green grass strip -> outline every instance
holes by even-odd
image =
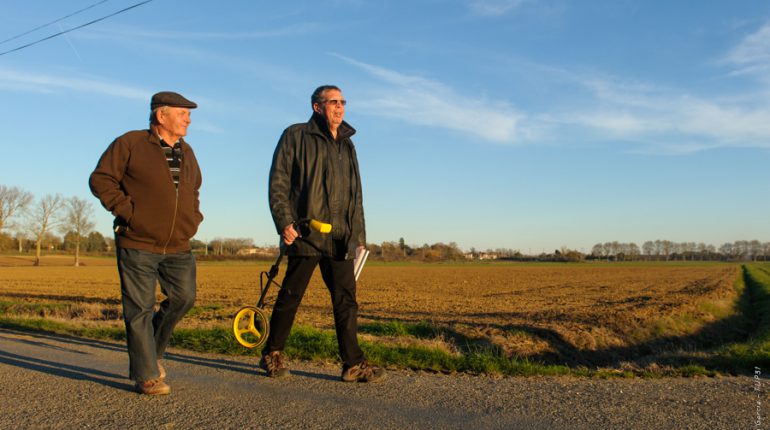
[[[454,355],[440,349],[418,346],[391,346],[379,343],[362,341],[361,346],[371,363],[383,366],[450,373],[463,372],[478,374],[524,375],[579,375],[590,376],[593,372],[571,369],[566,366],[546,365],[508,358],[498,353],[481,350],[464,355]],[[248,349],[239,345],[230,331],[222,328],[206,329],[178,329],[174,331],[170,346],[198,352],[245,356],[258,356],[261,352],[257,349]],[[308,360],[339,361],[338,348],[335,333],[330,330],[319,330],[304,326],[295,326],[287,343],[285,352],[290,358]],[[125,330],[121,328],[80,327],[70,324],[38,318],[20,318],[0,317],[0,327],[25,331],[45,332],[119,341],[125,341]],[[420,332],[425,327],[404,329]]]
[[[12,329],[21,331],[42,332],[61,334],[98,339],[105,339],[119,341],[126,341],[125,329],[113,327],[82,327],[67,323],[40,318],[16,318],[0,316],[0,328]]]
[[[750,334],[749,338],[744,342],[733,343],[721,349],[715,358],[717,366],[728,368],[740,373],[752,372],[755,366],[766,369],[770,369],[770,264],[750,264],[742,267],[743,274],[742,278],[746,289],[739,304],[744,314],[751,321]]]
[[[0,301],[0,315],[12,313],[22,313],[43,315],[57,311],[60,311],[68,309],[72,307],[72,303],[34,303],[16,302]]]
[[[379,336],[402,337],[410,336],[420,339],[431,339],[445,333],[444,331],[426,322],[422,322],[415,324],[408,324],[397,321],[391,321],[380,323],[367,323],[359,325],[359,332]]]

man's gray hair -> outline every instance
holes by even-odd
[[[157,113],[162,110],[163,110],[169,106],[162,106],[151,110],[151,111],[149,119],[150,123],[150,125],[159,125],[159,123],[157,117]]]
[[[314,104],[318,103],[320,104],[323,100],[322,98],[324,93],[329,90],[336,90],[341,92],[341,89],[339,87],[332,85],[322,85],[317,88],[313,93],[311,97],[311,108]]]

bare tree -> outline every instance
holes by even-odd
[[[8,226],[8,220],[26,208],[32,200],[32,194],[17,187],[8,187],[4,185],[0,185],[0,232],[4,228]]]
[[[696,245],[696,252],[700,258],[701,260],[705,260],[708,253],[708,247],[705,243],[701,242]]]
[[[41,249],[41,245],[48,231],[59,224],[60,220],[56,219],[55,214],[62,208],[64,201],[60,194],[50,195],[50,194],[43,197],[31,211],[30,216],[30,222],[29,227],[31,232],[34,236],[36,241],[36,256],[34,266],[40,266]]]
[[[753,240],[748,243],[748,247],[750,255],[751,260],[753,261],[757,261],[758,256],[762,255],[762,244],[757,240]]]
[[[601,243],[596,243],[592,248],[591,254],[595,257],[601,258],[603,256],[604,252],[604,245]]]
[[[644,242],[642,246],[642,249],[643,253],[651,259],[654,253],[656,248],[654,243],[653,242],[648,240],[649,241]]]
[[[88,201],[74,196],[63,201],[63,206],[66,212],[59,227],[62,234],[73,233],[75,249],[75,257],[74,266],[80,266],[80,250],[81,242],[91,231],[95,225],[91,218],[93,215],[93,205]]]
[[[632,242],[628,244],[628,250],[627,252],[629,256],[630,256],[632,260],[638,260],[638,258],[641,252],[639,247],[636,243]]]
[[[604,255],[607,259],[607,261],[610,261],[610,258],[613,254],[612,243],[610,242],[605,242],[603,245],[603,249]]]
[[[665,257],[665,260],[668,261],[671,256],[672,253],[674,248],[674,243],[668,240],[662,240],[661,243],[661,249],[662,253]]]
[[[724,243],[724,244],[720,246],[719,251],[721,254],[729,259],[734,257],[735,253],[735,247],[730,243]]]
[[[215,238],[209,243],[215,255],[236,255],[240,249],[254,248],[255,246],[252,238]]]

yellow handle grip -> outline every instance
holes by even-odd
[[[327,233],[331,232],[332,226],[331,224],[322,222],[314,219],[312,219],[309,224],[311,228],[312,229],[321,233]]]

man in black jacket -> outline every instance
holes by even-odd
[[[353,258],[366,244],[360,175],[354,146],[350,138],[356,131],[343,120],[346,102],[337,86],[326,85],[316,89],[311,97],[312,115],[308,122],[292,125],[283,132],[275,151],[269,177],[269,204],[276,228],[287,248],[288,262],[287,271],[271,317],[271,330],[259,365],[272,377],[280,377],[289,375],[282,353],[297,311],[315,267],[319,266],[325,283],[331,294],[338,345],[343,365],[341,380],[348,382],[373,382],[384,377],[384,370],[368,364],[357,340],[357,318],[356,283],[353,270]],[[331,234],[311,234],[298,240],[300,233],[295,228],[295,222],[309,218],[332,223]]]

